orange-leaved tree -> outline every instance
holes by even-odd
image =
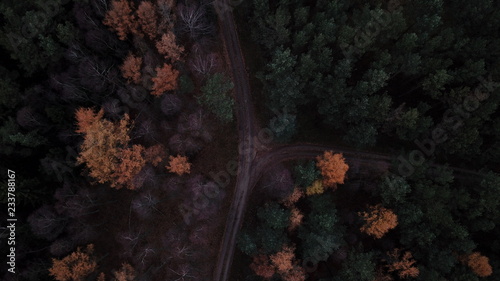
[[[105,281],[106,279],[105,274],[102,272],[98,275],[97,280],[98,281]]]
[[[295,257],[294,250],[296,250],[292,247],[288,246],[284,246],[281,251],[280,251],[275,254],[270,256],[271,261],[275,266],[278,273],[282,274],[287,272],[293,269],[293,264],[292,262]]]
[[[253,262],[250,264],[250,268],[254,271],[255,274],[265,279],[269,279],[276,273],[276,269],[274,265],[273,264],[272,265],[268,256],[263,254],[260,254],[253,257]]]
[[[273,255],[270,256],[270,260],[275,267],[277,272],[281,275],[282,279],[286,281],[301,281],[305,280],[305,272],[302,267],[299,266],[295,258],[295,247],[293,246],[283,245],[282,250]]]
[[[182,46],[176,44],[176,38],[173,32],[172,31],[168,31],[162,35],[161,40],[160,40],[156,43],[156,47],[159,53],[163,55],[166,59],[170,59],[172,63],[180,60],[182,52],[185,50]]]
[[[474,273],[480,277],[486,277],[491,275],[493,271],[491,265],[490,266],[488,257],[481,255],[482,254],[478,252],[474,252],[468,255],[463,259],[467,265],[471,268]]]
[[[362,217],[364,221],[364,225],[360,229],[361,231],[366,233],[377,238],[381,238],[391,229],[395,228],[398,225],[397,216],[392,210],[382,207],[379,203],[379,205],[369,207],[369,212],[363,212],[357,213]]]
[[[50,275],[54,277],[58,281],[82,281],[96,269],[97,264],[92,255],[94,250],[93,245],[94,244],[90,244],[82,251],[80,247],[74,252],[67,256],[62,259],[52,259],[53,264],[49,271]]]
[[[129,264],[127,263],[123,263],[121,268],[118,270],[113,272],[113,274],[115,278],[114,280],[119,281],[131,281],[135,280],[135,276],[136,277],[134,268]]]
[[[396,248],[391,252],[387,252],[388,256],[391,258],[392,262],[388,266],[388,272],[398,272],[398,274],[401,279],[405,279],[409,277],[416,278],[419,274],[419,269],[413,265],[417,262],[413,258],[411,252],[407,251],[400,258],[400,251]]]
[[[137,13],[138,21],[140,27],[143,33],[147,35],[152,41],[157,35],[157,19],[156,8],[154,4],[148,1],[141,1],[137,9]]]
[[[275,273],[281,275],[282,280],[287,281],[305,281],[305,271],[302,267],[298,265],[298,262],[295,258],[295,247],[293,246],[283,245],[282,250],[274,254],[269,257],[267,255],[261,254],[257,255],[253,257],[253,261],[250,267],[255,273],[257,275],[267,280],[271,278]]]
[[[145,157],[146,161],[150,163],[154,166],[156,167],[166,156],[166,150],[164,146],[160,144],[146,148],[145,153]]]
[[[282,200],[282,202],[285,206],[289,208],[293,207],[295,203],[299,201],[304,195],[304,193],[300,188],[296,187],[295,187],[293,191],[289,196]]]
[[[335,154],[331,151],[325,151],[323,155],[316,157],[317,162],[316,165],[320,170],[323,178],[323,182],[324,186],[329,187],[334,187],[338,184],[343,184],[345,179],[346,173],[349,167],[345,162],[345,160],[342,154]]]
[[[154,70],[156,70],[156,77],[152,78],[153,85],[151,94],[157,96],[161,96],[164,92],[176,89],[178,84],[177,79],[179,75],[179,71],[173,69],[171,65],[164,63],[163,67],[158,67]]]
[[[103,23],[109,27],[117,33],[120,40],[125,40],[128,34],[137,32],[137,22],[132,12],[133,8],[133,3],[126,0],[113,0],[111,3],[111,8],[106,14]]]
[[[165,167],[167,168],[169,172],[175,173],[179,175],[188,174],[190,173],[191,165],[188,161],[187,157],[178,155],[176,157],[170,156],[169,157],[169,164]]]
[[[291,231],[295,230],[296,228],[302,224],[302,221],[304,216],[301,211],[297,208],[296,209],[295,207],[291,209],[291,213],[290,213],[288,230]]]
[[[133,54],[129,53],[127,57],[125,59],[123,63],[124,64],[120,66],[121,73],[122,71],[122,76],[128,80],[129,82],[133,82],[137,84],[140,83],[141,76],[141,72],[142,58],[140,57],[135,57]]]
[[[77,124],[78,128],[76,132],[84,134],[84,140],[80,147],[81,151],[77,161],[78,164],[85,164],[89,170],[89,174],[100,183],[110,183],[111,187],[117,188],[121,188],[125,186],[130,189],[136,188],[133,184],[133,179],[139,172],[145,164],[144,153],[144,148],[139,145],[129,145],[130,139],[129,134],[131,123],[127,114],[120,121],[115,123],[103,118],[104,112],[102,109],[96,114],[91,108],[81,108],[76,111]]]

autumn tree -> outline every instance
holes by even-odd
[[[167,59],[168,59],[173,63],[180,60],[181,56],[185,49],[181,46],[176,44],[176,38],[173,32],[172,31],[168,31],[162,35],[161,39],[156,43],[156,47],[159,53],[163,55]]]
[[[133,178],[139,173],[146,163],[144,156],[144,147],[140,145],[134,145],[131,147],[126,149],[122,149],[118,154],[119,163],[116,167],[112,175],[115,180],[114,184],[119,186],[122,185],[130,185]]]
[[[141,76],[141,72],[142,58],[140,57],[136,57],[130,53],[129,53],[127,57],[125,59],[123,65],[119,66],[122,73],[122,76],[130,82],[133,82],[137,84],[140,83]]]
[[[250,265],[250,267],[255,273],[257,275],[267,280],[271,278],[272,278],[276,271],[275,267],[271,262],[268,256],[263,254],[260,254],[253,257],[253,261]]]
[[[283,245],[282,249],[276,253],[268,257],[268,256],[261,254],[254,256],[252,264],[250,266],[251,269],[254,270],[255,274],[266,279],[271,279],[275,273],[281,275],[283,281],[301,281],[305,280],[305,272],[303,268],[298,265],[298,262],[295,258],[295,247],[293,246]]]
[[[493,271],[491,265],[490,266],[488,257],[482,255],[478,252],[474,252],[464,257],[463,260],[471,269],[474,273],[480,277],[486,277],[491,275]]]
[[[187,157],[178,155],[176,157],[170,156],[169,157],[169,164],[165,167],[167,168],[169,172],[175,173],[179,175],[188,174],[190,173],[191,165],[188,161]]]
[[[289,219],[289,223],[288,230],[291,231],[295,230],[296,228],[302,224],[302,221],[304,216],[298,208],[292,208],[291,211]]]
[[[320,194],[324,193],[325,189],[321,180],[316,180],[310,186],[306,188],[306,195],[311,196],[311,195]]]
[[[400,257],[400,252],[397,248],[390,252],[387,253],[393,262],[388,265],[388,272],[398,272],[398,276],[402,279],[405,279],[409,277],[416,278],[419,274],[419,269],[413,265],[417,262],[413,258],[411,252],[407,251]]]
[[[159,144],[147,148],[145,151],[145,157],[146,161],[150,163],[154,166],[156,167],[163,159],[166,155],[166,149],[163,145]]]
[[[398,223],[397,216],[392,210],[384,208],[380,204],[378,205],[369,207],[370,212],[362,212],[358,213],[363,219],[365,223],[360,229],[363,232],[376,238],[380,238],[384,236],[389,230],[395,228]]]
[[[292,260],[293,260],[295,256],[294,251],[294,247],[286,246],[284,246],[282,250],[273,255],[270,256],[271,262],[276,266],[277,272],[281,274],[290,271],[293,267]]]
[[[164,92],[169,91],[176,89],[178,84],[177,79],[179,75],[179,71],[175,70],[170,64],[164,63],[163,67],[158,67],[154,70],[156,70],[156,77],[152,78],[153,85],[151,93],[155,96],[161,96]]]
[[[293,191],[289,196],[282,200],[282,202],[286,207],[290,208],[294,206],[294,204],[298,202],[304,195],[304,193],[300,188],[296,187],[295,187]]]
[[[342,154],[335,154],[331,151],[325,151],[323,155],[316,158],[317,161],[316,165],[320,170],[323,177],[323,184],[328,187],[333,187],[337,184],[343,184],[345,179],[346,173],[349,167],[345,162],[345,160]]]
[[[288,281],[301,281],[305,280],[305,273],[304,269],[299,266],[298,262],[295,258],[295,247],[293,246],[284,245],[281,251],[280,251],[275,254],[270,256],[271,262],[275,267],[277,272],[281,275],[283,280]]]
[[[111,9],[107,12],[103,21],[104,24],[109,27],[117,33],[120,40],[125,40],[128,34],[137,32],[137,22],[132,12],[133,8],[133,3],[126,0],[113,0],[111,3]]]
[[[96,262],[92,256],[94,248],[93,244],[90,244],[82,251],[79,246],[76,251],[62,259],[52,259],[53,264],[51,268],[49,269],[50,275],[54,277],[58,281],[83,281],[90,274],[95,270],[97,266]]]
[[[125,186],[130,189],[136,188],[132,182],[133,178],[137,175],[146,163],[144,156],[144,148],[139,145],[129,146],[130,138],[128,134],[130,130],[131,123],[127,114],[118,122],[114,123],[103,118],[104,111],[102,109],[96,114],[92,109],[86,108],[79,108],[76,113],[77,124],[78,128],[75,132],[84,134],[84,140],[81,146],[81,151],[76,163],[85,164],[90,171],[90,175],[100,183],[104,183],[109,182],[111,186],[118,189]]]
[[[155,39],[157,35],[157,18],[156,9],[153,3],[146,1],[141,1],[137,9],[137,16],[139,25],[143,33],[147,35],[151,40]]]
[[[113,272],[114,278],[115,281],[131,281],[135,280],[135,271],[133,267],[129,264],[127,263],[123,263],[120,269],[116,271]]]

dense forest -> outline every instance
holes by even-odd
[[[230,228],[230,213],[241,186],[248,190],[242,225],[238,229],[230,277],[223,280],[344,281],[445,280],[467,281],[500,280],[500,18],[500,4],[496,1],[392,0],[388,1],[310,0],[260,0],[238,1],[182,0],[3,0],[0,4],[0,165],[3,176],[0,185],[2,262],[0,280],[118,280],[213,280],[214,270],[223,261],[221,246]],[[240,43],[230,46],[224,34],[229,27],[222,21],[228,14],[234,16]],[[257,136],[268,133],[268,140],[246,149],[243,134],[259,128]],[[236,74],[249,81],[253,101],[242,95]],[[252,152],[249,178],[241,179],[243,154]],[[244,69],[234,69],[236,58],[231,48],[242,49]],[[15,232],[3,224],[15,216]],[[14,251],[15,267],[7,262]],[[15,234],[15,245],[6,240]]]
[[[193,210],[197,194],[216,185],[208,176],[208,170],[214,170],[236,154],[236,137],[229,133],[234,128],[232,84],[226,74],[222,50],[217,35],[217,17],[211,5],[202,1],[104,1],[2,1],[0,7],[2,28],[1,99],[1,171],[14,170],[18,185],[15,191],[18,222],[16,232],[16,275],[8,272],[6,263],[2,263],[3,280],[133,280],[178,280],[184,276],[200,277],[210,275],[211,261],[216,258],[220,229],[217,215],[223,205],[224,190],[201,211],[193,212],[188,225],[181,209]],[[2,203],[7,203],[7,181],[2,181],[1,196]],[[8,248],[2,245],[2,256],[6,257]],[[7,207],[0,210],[6,218]]]
[[[259,195],[255,195],[248,215],[238,242],[241,264],[250,266],[241,276],[251,276],[243,280],[411,280],[497,280],[499,263],[498,199],[500,195],[498,105],[500,100],[499,46],[500,16],[498,3],[494,1],[326,1],[277,1],[256,0],[246,2],[236,14],[252,24],[240,27],[251,36],[241,36],[250,47],[244,52],[259,59],[251,64],[254,74],[253,87],[266,104],[261,107],[264,122],[282,124],[274,132],[279,142],[299,141],[333,143],[392,153],[394,160],[389,168],[380,167],[380,162],[363,163],[352,161],[345,178],[331,179],[331,173],[345,172],[341,153],[335,159],[329,151],[315,161],[287,163],[288,179],[279,183],[287,186],[287,195],[276,198],[260,196],[270,192],[266,182],[259,183]],[[280,117],[272,114],[278,110],[288,112]]]

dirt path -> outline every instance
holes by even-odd
[[[236,104],[236,115],[238,124],[239,144],[239,164],[235,189],[234,194],[227,218],[223,239],[221,244],[218,261],[214,273],[214,280],[227,280],[230,274],[237,234],[241,226],[243,216],[249,196],[250,185],[255,184],[250,180],[255,177],[252,173],[252,168],[254,164],[255,150],[254,136],[256,131],[248,75],[246,72],[237,32],[229,2],[230,1],[226,0],[215,4],[219,14],[219,25],[231,66]]]
[[[220,247],[219,254],[213,277],[213,281],[227,281],[230,275],[237,235],[242,224],[246,207],[251,191],[260,177],[267,168],[287,160],[298,159],[312,159],[321,154],[326,150],[331,150],[338,153],[343,153],[349,165],[356,166],[363,164],[374,166],[384,169],[388,169],[394,157],[376,153],[359,151],[349,148],[311,144],[299,144],[270,147],[256,146],[257,133],[259,129],[254,114],[249,81],[233,15],[230,0],[216,0],[214,4],[218,13],[220,30],[225,46],[231,69],[236,103],[236,111],[239,139],[239,164],[235,189],[227,218],[223,239]],[[479,175],[476,171],[454,168],[455,172]]]

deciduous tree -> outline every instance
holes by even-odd
[[[306,188],[306,195],[311,196],[311,195],[320,194],[324,193],[325,189],[321,180],[317,180],[313,182],[312,185]]]
[[[207,20],[206,5],[201,5],[191,2],[186,5],[178,5],[178,12],[182,30],[188,33],[192,39],[196,39],[201,36],[210,34],[213,32],[213,28]]]
[[[161,201],[155,195],[150,192],[146,192],[141,194],[131,202],[131,207],[136,213],[140,218],[145,219],[151,216],[151,215],[154,211],[158,211],[157,206],[156,208],[157,204]]]
[[[111,9],[106,14],[103,23],[109,27],[117,33],[120,40],[125,40],[128,34],[137,32],[137,22],[133,13],[133,3],[126,0],[113,0],[111,3]]]
[[[304,193],[299,187],[295,187],[292,193],[281,202],[286,206],[286,207],[291,208],[293,207],[295,203],[299,201],[304,195]]]
[[[48,205],[44,205],[28,217],[28,222],[33,232],[38,236],[44,238],[48,240],[54,240],[64,229],[64,218],[57,215],[53,207]]]
[[[163,159],[166,155],[166,149],[163,145],[159,144],[147,148],[145,151],[145,157],[146,161],[150,163],[154,166],[156,167]]]
[[[376,238],[380,238],[384,236],[389,230],[395,228],[398,223],[397,216],[392,210],[384,208],[380,205],[379,205],[369,207],[369,212],[363,212],[357,213],[362,217],[365,222],[363,226],[359,229],[362,231]]]
[[[169,164],[165,167],[167,168],[169,172],[175,173],[179,175],[188,174],[190,173],[191,165],[188,161],[187,157],[178,155],[176,157],[172,156],[169,156]]]
[[[58,259],[52,259],[53,264],[51,268],[49,269],[50,275],[54,277],[58,281],[83,281],[90,274],[95,270],[97,266],[96,262],[92,256],[94,248],[92,244],[88,244],[84,250],[79,249],[71,254],[60,260]]]
[[[151,40],[155,39],[157,35],[157,19],[156,8],[152,2],[146,1],[141,1],[137,9],[137,13],[138,21],[140,27],[143,33],[147,35]]]
[[[156,70],[156,77],[152,78],[153,85],[151,93],[156,96],[161,96],[164,92],[173,90],[177,88],[178,83],[177,79],[179,75],[179,71],[175,70],[170,64],[164,63],[163,67],[158,67],[154,70]]]
[[[136,277],[134,268],[129,264],[127,263],[123,263],[120,269],[116,271],[113,272],[113,273],[115,280],[116,281],[131,281],[135,280],[135,276]]]
[[[289,223],[288,230],[291,231],[295,230],[296,228],[302,224],[302,221],[304,216],[300,211],[300,210],[296,208],[292,208],[291,211],[289,219]]]
[[[410,277],[414,278],[419,275],[419,269],[413,265],[417,262],[413,258],[411,252],[407,251],[400,257],[400,252],[397,248],[390,252],[387,253],[393,262],[388,265],[388,272],[398,272],[399,277],[403,279]]]
[[[293,189],[293,180],[290,171],[285,166],[281,165],[277,165],[266,172],[263,177],[262,182],[262,186],[272,198],[283,199],[291,193]]]
[[[78,128],[76,131],[84,134],[84,141],[81,146],[81,151],[76,163],[85,164],[90,171],[90,175],[100,183],[104,183],[109,182],[111,186],[118,189],[125,186],[130,189],[136,188],[132,181],[146,163],[144,156],[144,148],[139,145],[130,146],[129,142],[130,138],[128,134],[130,130],[131,123],[127,114],[119,122],[115,123],[102,118],[105,111],[101,110],[96,114],[92,109],[84,108],[79,108],[76,113],[77,124]]]
[[[135,57],[133,54],[129,53],[127,57],[125,59],[123,65],[119,66],[122,73],[122,76],[128,80],[129,82],[133,82],[137,84],[140,83],[141,77],[141,72],[142,58],[140,57]]]
[[[160,40],[156,42],[156,47],[159,53],[163,55],[167,59],[168,59],[173,63],[178,61],[181,59],[181,55],[184,51],[184,48],[181,46],[176,44],[176,38],[173,32],[171,31],[167,31],[169,32],[163,34]]]
[[[119,163],[114,171],[111,176],[116,179],[113,184],[118,185],[131,185],[131,187],[135,188],[137,187],[133,186],[132,179],[139,173],[146,163],[144,156],[144,147],[140,145],[133,145],[131,148],[122,149],[118,155]]]
[[[325,151],[323,155],[317,157],[317,161],[316,165],[320,170],[323,177],[323,184],[328,187],[332,187],[336,184],[343,184],[345,179],[346,173],[349,167],[345,162],[345,160],[342,154],[335,154],[331,151]]]
[[[267,280],[271,278],[275,274],[276,270],[274,265],[272,265],[268,256],[263,254],[260,254],[253,257],[253,261],[250,265],[250,267],[255,273],[257,275]]]
[[[470,267],[475,274],[481,277],[486,277],[491,275],[493,271],[491,265],[490,266],[488,257],[482,255],[478,252],[474,252],[466,256],[465,259],[466,264]]]
[[[182,107],[182,102],[180,98],[175,94],[165,94],[163,98],[160,105],[163,113],[168,116],[172,116],[175,115],[180,112],[180,111]]]
[[[277,252],[277,253],[270,256],[270,259],[276,268],[278,273],[283,274],[288,272],[292,270],[293,268],[293,264],[292,262],[295,257],[294,251],[296,247],[284,246],[281,251]]]

